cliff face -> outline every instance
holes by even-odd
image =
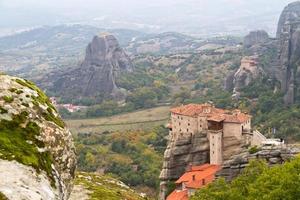
[[[176,137],[170,138],[167,148],[164,154],[164,159],[163,168],[161,172],[160,178],[162,181],[178,179],[186,169],[190,163],[194,165],[198,165],[206,163],[209,161],[209,143],[206,134],[199,133],[193,136],[189,135],[182,135],[182,137],[174,138]]]
[[[122,49],[119,44],[116,38],[112,35],[107,34],[103,34],[100,36],[95,36],[90,44],[87,46],[85,59],[79,67],[69,72],[62,74],[58,80],[54,82],[53,90],[59,93],[63,96],[76,97],[78,98],[83,97],[95,97],[109,95],[118,95],[120,92],[115,80],[117,79],[121,72],[131,72],[133,69],[130,59]]]
[[[255,45],[256,45],[262,44],[268,42],[269,38],[269,36],[267,32],[263,30],[260,30],[256,31],[252,31],[246,36],[245,36],[243,45],[245,46],[243,47],[249,48]]]
[[[256,159],[260,159],[264,160],[270,165],[281,164],[291,159],[295,156],[299,154],[300,150],[300,149],[293,147],[285,147],[277,146],[279,147],[268,148],[264,148],[255,153],[252,154],[247,150],[233,156],[223,164],[222,169],[218,174],[218,176],[224,177],[225,179],[229,181],[233,179],[238,176],[249,163],[251,160]]]
[[[177,137],[173,137],[171,133],[166,151],[165,149],[163,167],[160,176],[160,180],[164,182],[164,181],[175,180],[179,178],[186,170],[190,164],[195,165],[199,165],[211,162],[209,154],[210,152],[209,141],[207,137],[207,132],[203,131],[202,133],[198,133],[194,135],[187,135],[183,134]],[[223,140],[223,159],[226,160],[230,159],[232,155],[240,153],[243,149],[244,145],[244,141],[239,140],[234,137],[224,137]]]
[[[258,66],[258,61],[257,57],[253,56],[251,57],[243,57],[241,61],[241,65],[237,71],[227,76],[225,83],[225,89],[229,90],[233,90],[233,97],[238,98],[240,93],[240,89],[241,89],[246,86],[247,86],[251,83],[264,75],[264,72],[262,68]]]
[[[19,199],[31,200],[50,199],[48,200],[60,199],[64,200],[68,198],[72,188],[75,168],[76,164],[75,151],[71,134],[64,124],[56,110],[42,91],[37,88],[34,84],[28,81],[14,77],[4,75],[0,75],[0,154],[0,195],[12,200]]]
[[[249,33],[244,39],[244,56],[257,56],[258,64],[262,60],[264,64],[263,68],[259,64],[257,72],[262,71],[270,78],[277,80],[281,83],[281,90],[284,95],[284,101],[286,105],[294,104],[296,100],[300,98],[300,71],[299,67],[300,63],[300,1],[292,3],[285,7],[279,19],[278,26],[277,35],[275,39],[270,39],[265,31],[254,31]],[[248,80],[253,81],[261,76],[254,75],[250,70],[245,71],[238,69],[240,70],[230,73],[225,81],[225,89],[230,90],[234,88],[239,88],[239,86],[247,86]],[[266,58],[268,59],[266,64]]]
[[[299,69],[300,53],[300,2],[295,2],[288,5],[283,11],[280,17],[279,24],[278,22],[277,38],[279,42],[279,64],[282,71],[281,85],[282,91],[285,95],[284,100],[286,104],[293,104],[297,95],[300,85],[300,73]]]

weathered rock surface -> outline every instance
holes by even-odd
[[[258,61],[257,57],[251,56],[253,57],[243,57],[241,61],[241,64],[239,68],[234,74],[230,74],[227,78],[225,82],[225,88],[229,90],[233,88],[233,96],[237,98],[239,97],[240,89],[247,86],[251,83],[264,75],[264,72],[262,68],[258,66]]]
[[[91,43],[87,46],[85,59],[79,67],[63,74],[55,81],[51,90],[55,91],[63,96],[82,98],[80,97],[101,97],[109,95],[117,96],[122,94],[121,92],[116,84],[116,79],[120,76],[121,72],[132,72],[133,67],[130,59],[122,49],[114,36],[109,34],[102,34],[102,35],[94,37]]]
[[[160,180],[173,180],[179,178],[189,165],[189,164],[198,165],[206,163],[209,161],[209,143],[206,134],[199,133],[193,136],[189,135],[183,135],[177,138],[170,138],[167,148],[164,154],[164,159],[163,168],[160,175]]]
[[[164,154],[164,161],[162,170],[160,176],[160,180],[164,181],[175,180],[179,178],[186,170],[190,164],[195,165],[199,165],[209,163],[209,141],[207,137],[207,133],[204,132],[193,135],[182,135],[178,137],[172,137],[170,134],[170,139],[166,150]],[[224,150],[223,158],[226,160],[230,158],[233,155],[240,153],[243,148],[243,143],[234,137],[225,137],[224,141],[223,152]]]
[[[277,38],[279,42],[280,47],[279,48],[279,64],[282,71],[281,85],[282,91],[285,95],[284,100],[286,104],[293,104],[296,96],[298,92],[300,85],[300,73],[299,69],[300,53],[300,2],[298,1],[288,5],[283,11],[280,17],[279,24],[278,22]]]
[[[262,159],[267,161],[269,165],[280,164],[284,162],[289,160],[295,156],[300,153],[300,149],[299,148],[291,147],[285,147],[277,146],[279,147],[274,147],[270,149],[266,148],[261,149],[261,150],[256,153],[252,154],[250,154],[248,150],[244,150],[244,151],[231,157],[229,160],[225,161],[222,167],[224,168],[218,173],[218,177],[223,177],[227,180],[229,181],[233,179],[241,173],[246,166],[248,166],[249,162],[254,159]]]
[[[251,47],[255,45],[258,45],[268,42],[269,38],[269,36],[267,32],[263,30],[260,30],[256,31],[252,31],[246,36],[245,36],[243,45],[244,45],[245,48],[247,48]]]
[[[75,151],[71,134],[60,118],[56,110],[51,104],[45,94],[32,83],[22,79],[5,75],[0,75],[0,173],[0,192],[7,198],[13,200],[21,200],[59,199],[63,200],[68,198],[72,188],[75,168],[76,164]]]

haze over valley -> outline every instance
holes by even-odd
[[[145,1],[129,0],[125,1],[117,0],[42,0],[0,0],[0,200],[196,200],[254,200],[299,199],[300,189],[299,173],[300,127],[300,1],[286,0],[153,0]]]

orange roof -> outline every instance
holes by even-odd
[[[220,166],[219,165],[215,165],[205,164],[204,165],[192,167],[190,171],[188,171],[181,176],[175,183],[178,184],[185,183],[185,184],[187,188],[193,188],[197,189],[202,187],[203,185],[202,181],[204,178],[205,182],[205,184],[209,183],[209,180],[206,180],[209,177],[213,176],[220,170]]]
[[[166,200],[188,200],[188,191],[186,190],[174,190],[167,198]]]
[[[231,111],[215,108],[213,105],[209,104],[205,103],[207,104],[193,104],[183,105],[179,107],[173,108],[171,110],[172,113],[191,117],[204,116],[210,121],[220,122],[222,121],[232,123],[243,123],[247,121],[251,118],[251,116],[243,113],[239,110],[235,110]]]
[[[218,113],[222,113],[226,112],[224,110],[215,108],[213,105],[207,103],[205,104],[193,104],[183,105],[179,107],[173,108],[171,110],[172,113],[188,116],[195,116],[203,114],[206,115]]]

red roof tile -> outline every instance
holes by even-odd
[[[166,200],[188,200],[188,191],[186,190],[174,190],[167,198]]]
[[[185,173],[174,183],[179,184],[185,183],[186,187],[191,188],[199,189],[202,185],[203,187],[202,181],[204,178],[205,182],[204,184],[210,183],[208,182],[211,181],[206,179],[212,176],[215,176],[216,172],[220,170],[220,166],[218,165],[214,165],[204,164],[204,165],[192,167],[192,170],[189,171]]]
[[[201,116],[205,116],[210,121],[220,122],[222,121],[232,123],[243,123],[247,121],[251,118],[251,116],[243,113],[239,110],[236,110],[230,111],[216,108],[210,104],[187,104],[189,105],[184,105],[174,108],[170,109],[172,113],[181,115],[194,117]]]

